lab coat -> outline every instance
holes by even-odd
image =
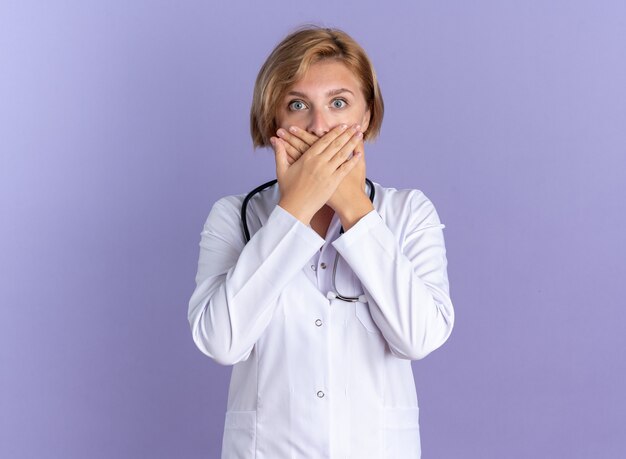
[[[233,365],[222,437],[222,459],[344,458],[367,459],[415,459],[421,456],[418,403],[410,361],[423,358],[447,341],[454,324],[454,310],[449,294],[446,253],[441,223],[434,206],[421,190],[386,188],[375,182],[374,209],[339,237],[341,221],[335,212],[325,239],[280,206],[278,183],[255,195],[249,202],[247,212],[251,240],[245,245],[240,212],[245,193],[223,197],[213,204],[202,231],[195,291],[189,301],[188,317],[194,342],[201,352],[223,365]],[[343,296],[365,296],[367,302],[347,302],[326,297],[331,287],[335,253],[339,254],[335,286]],[[363,188],[369,196],[369,184]]]

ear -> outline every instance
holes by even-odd
[[[368,129],[371,115],[370,109],[368,108],[365,113],[362,120],[361,125],[361,130],[364,132]]]

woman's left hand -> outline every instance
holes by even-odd
[[[326,204],[339,214],[348,210],[355,200],[365,195],[364,185],[366,176],[365,154],[363,138],[361,139],[353,152],[360,152],[363,156],[354,167],[342,181]],[[301,155],[306,151],[320,138],[315,135],[297,127],[292,127],[291,132],[280,128],[276,134],[287,143],[288,160],[290,164],[298,160]]]

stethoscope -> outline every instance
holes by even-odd
[[[247,224],[247,219],[246,212],[248,201],[257,193],[277,183],[277,179],[274,179],[257,187],[246,195],[243,201],[241,211],[241,218],[243,225],[244,234],[246,243],[250,240],[250,236]],[[328,292],[327,298],[332,299],[336,298],[348,302],[368,302],[364,294],[357,297],[349,297],[341,295],[338,291],[335,283],[336,273],[339,255],[337,251],[335,258],[332,279],[332,285],[335,292]],[[365,179],[370,188],[369,198],[373,205],[375,191],[373,183],[366,177]],[[344,233],[343,225],[341,226],[340,235]]]

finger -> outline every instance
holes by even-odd
[[[365,154],[364,142],[365,132],[363,132],[363,136],[358,143],[354,150],[354,154],[359,154],[361,157],[361,165],[357,167],[361,167],[365,168],[366,159]]]
[[[292,165],[297,159],[297,157],[293,158],[290,154],[289,156],[289,152],[287,150],[287,160],[289,165]],[[276,142],[276,140],[279,140],[275,137],[271,137],[270,142],[272,142],[272,145],[274,149],[275,151],[276,149],[276,147],[273,142]],[[276,150],[275,152],[276,155]]]
[[[291,165],[297,161],[299,157],[297,154],[291,154],[287,145],[283,143],[283,145],[285,148],[287,152],[287,160],[289,163],[289,165]],[[272,143],[272,148],[274,148],[274,154],[276,154],[276,148],[275,143],[278,138],[276,137],[271,137],[270,139],[270,143]]]
[[[292,160],[296,161],[302,154],[303,153],[296,148],[290,143],[284,139],[282,139],[287,153]]]
[[[337,168],[343,163],[350,158],[351,154],[363,153],[359,149],[359,145],[362,141],[363,133],[358,130],[347,143],[334,155],[330,161],[333,167]]]
[[[352,153],[363,135],[363,133],[354,127],[349,129],[330,144],[322,154],[326,157],[328,161],[337,167],[341,163],[346,160],[348,156]]]
[[[360,140],[356,148],[355,147],[355,151],[358,151],[364,154],[365,153],[364,148],[364,140],[365,132],[363,132],[363,136]]]
[[[355,152],[353,156],[349,159],[345,161],[335,170],[334,175],[337,179],[339,183],[340,182],[354,169],[364,156],[362,152]]]
[[[282,128],[277,130],[277,135],[291,145],[293,150],[294,150],[298,153],[298,157],[308,149],[310,145],[294,134],[293,134]]]
[[[276,168],[277,177],[280,181],[289,166],[286,153],[283,144],[281,143],[281,139],[275,137],[271,137],[270,140],[275,152]]]
[[[307,143],[307,148],[321,138],[316,135],[305,130],[301,129],[296,126],[290,126],[289,130],[292,134],[302,140],[306,145]]]
[[[348,130],[348,126],[346,124],[342,124],[337,126],[328,132],[317,141],[307,150],[306,154],[317,155],[321,153],[334,141]],[[343,145],[345,141],[340,144]]]

